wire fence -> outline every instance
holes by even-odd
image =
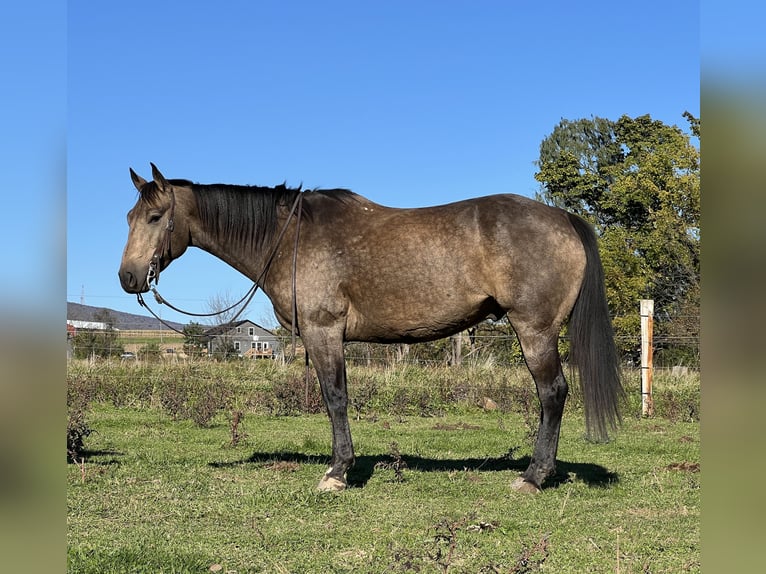
[[[384,366],[399,365],[444,366],[463,364],[490,364],[523,365],[524,357],[518,340],[509,323],[501,322],[484,322],[475,328],[450,337],[429,342],[409,344],[347,343],[345,347],[346,360],[350,365]],[[110,359],[217,360],[223,358],[193,351],[181,335],[159,331],[142,331],[86,330],[68,334],[68,358]],[[685,316],[655,322],[653,342],[655,370],[669,369],[699,371],[700,367],[699,316]],[[640,368],[640,333],[627,336],[618,334],[615,339],[625,368]],[[278,344],[272,358],[283,360],[291,358],[291,336],[283,330],[276,330]],[[569,353],[569,339],[564,333],[559,339],[559,350],[565,363]],[[228,359],[235,360],[243,358],[235,353]],[[304,354],[298,338],[298,355]]]
[[[346,361],[352,364],[368,365],[414,364],[439,366],[465,363],[466,362],[495,364],[524,365],[524,359],[515,336],[496,335],[477,338],[474,344],[464,346],[462,353],[458,359],[453,348],[454,344],[450,338],[443,342],[408,345],[383,345],[360,343],[350,343],[346,345]],[[654,341],[654,369],[682,369],[699,371],[700,367],[700,338],[656,337]],[[626,368],[640,368],[640,360],[637,352],[622,353],[622,365]],[[619,339],[625,346],[640,348],[640,337]],[[560,347],[566,349],[561,355],[564,362],[568,359],[568,337],[559,337]]]

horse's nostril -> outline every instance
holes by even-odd
[[[134,289],[136,285],[136,281],[135,277],[131,272],[127,271],[119,271],[118,274],[122,286],[125,290]]]

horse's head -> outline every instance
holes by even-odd
[[[127,216],[129,232],[118,275],[123,289],[129,293],[141,293],[149,290],[152,281],[158,281],[160,272],[167,267],[172,260],[180,257],[189,245],[189,231],[181,205],[177,202],[176,191],[172,183],[164,178],[155,165],[151,163],[152,169],[153,181],[148,182],[130,169],[131,178],[139,193],[139,199]]]

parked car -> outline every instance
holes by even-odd
[[[136,359],[136,354],[132,352],[125,352],[121,354],[121,359],[124,360],[132,360]]]

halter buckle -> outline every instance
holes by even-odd
[[[155,253],[150,262],[147,274],[146,281],[147,286],[150,287],[152,283],[158,284],[159,279],[158,266],[158,257]]]

